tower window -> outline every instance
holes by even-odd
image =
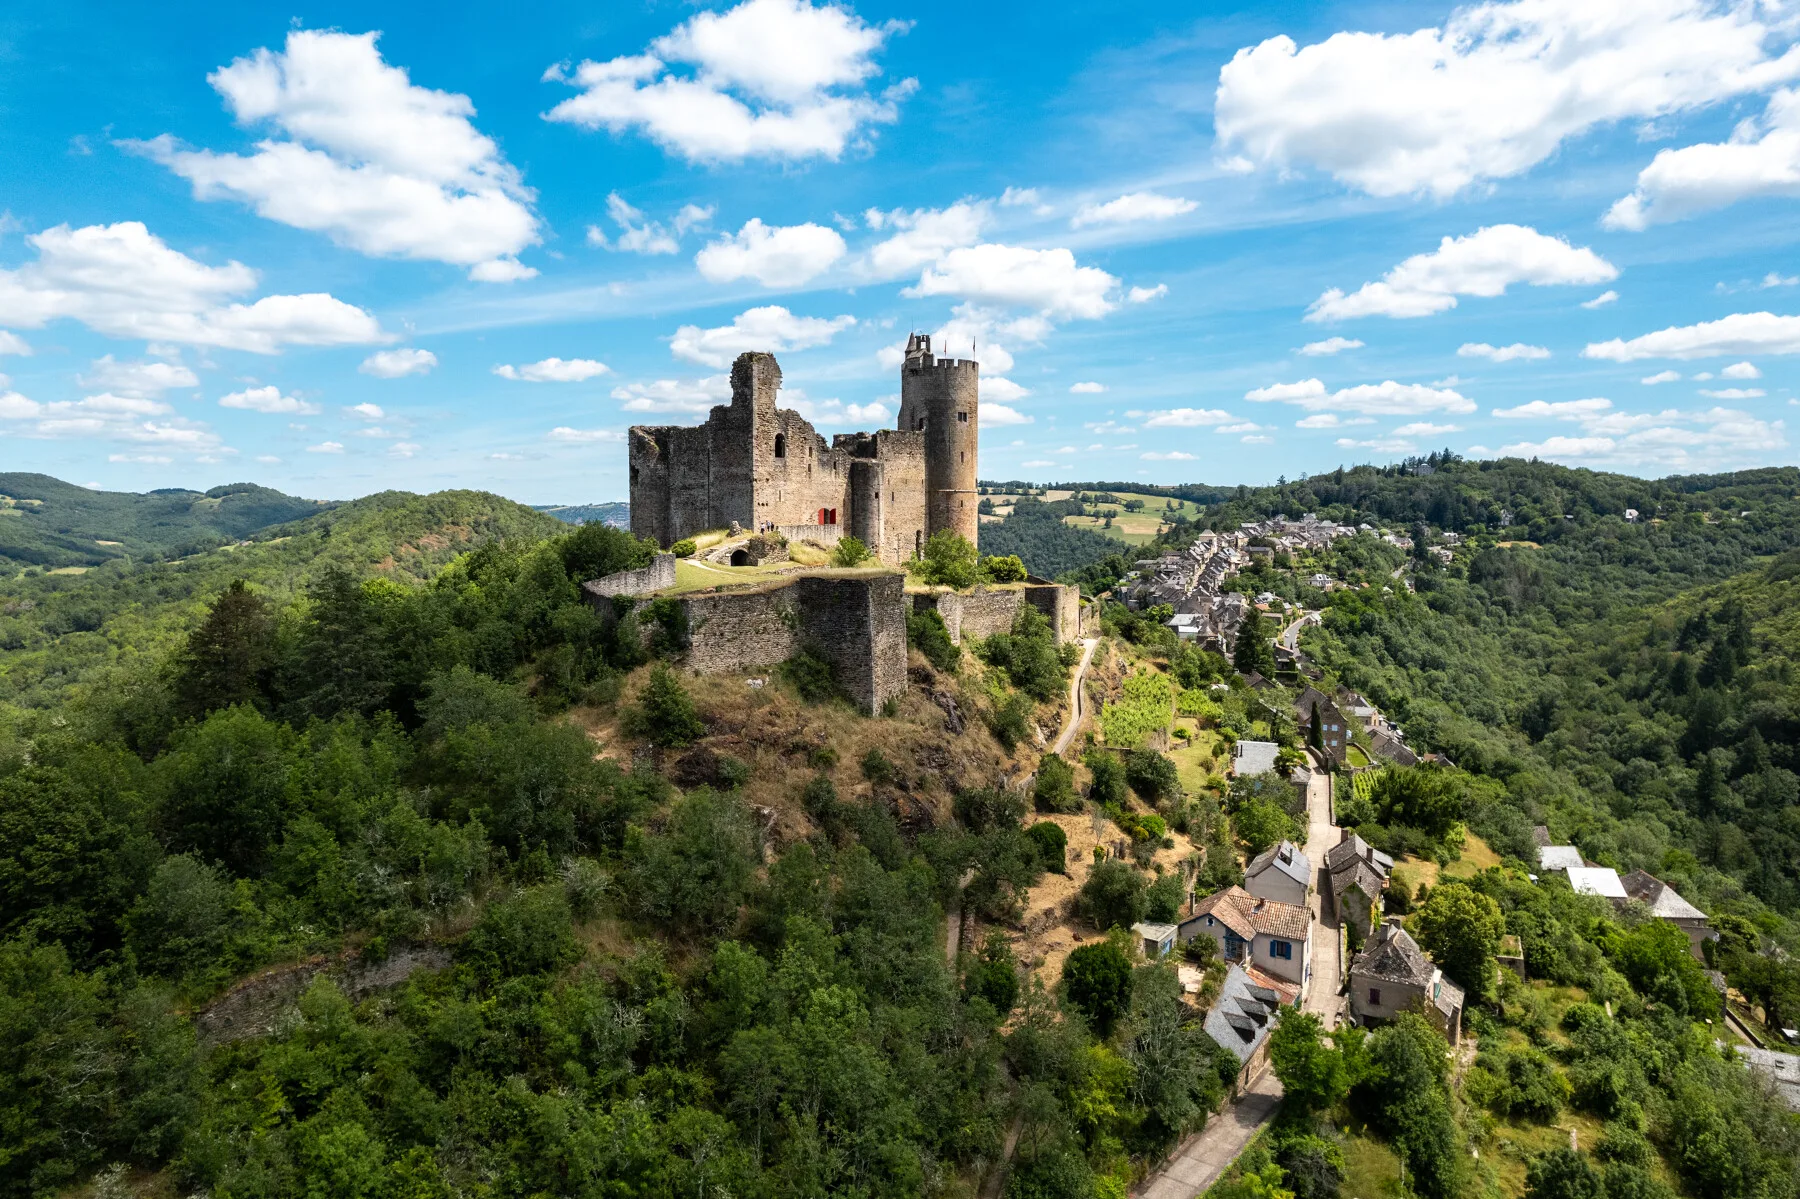
[[[965,411],[959,411],[957,415],[959,423],[968,423],[968,413]]]
[[[916,431],[923,431],[926,426],[926,418],[921,416],[916,419]]]
[[[959,463],[966,462],[966,452],[959,452]]]
[[[784,434],[779,433],[775,435],[774,446],[774,456],[779,459],[786,458],[786,443]]]

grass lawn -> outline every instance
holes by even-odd
[[[1188,743],[1178,741],[1168,755],[1177,767],[1179,781],[1186,792],[1195,793],[1202,791],[1209,776],[1222,773],[1226,763],[1221,736],[1216,730],[1199,728],[1192,717],[1177,717],[1176,727],[1187,729],[1191,735]],[[1218,765],[1209,767],[1208,762],[1216,757]]]
[[[1361,768],[1373,765],[1367,753],[1354,743],[1347,747],[1346,756],[1346,764],[1352,768]]]
[[[1500,865],[1500,856],[1480,838],[1472,834],[1466,834],[1461,857],[1443,868],[1433,861],[1407,856],[1397,861],[1394,872],[1395,878],[1404,880],[1409,890],[1415,891],[1420,884],[1434,888],[1441,878],[1451,880],[1466,880],[1474,877],[1489,867]]]
[[[1345,1178],[1340,1188],[1340,1194],[1365,1199],[1395,1199],[1412,1194],[1400,1182],[1400,1159],[1387,1145],[1367,1137],[1353,1133],[1345,1138],[1343,1146],[1346,1170]]]

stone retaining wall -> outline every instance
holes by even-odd
[[[917,594],[911,598],[914,612],[936,610],[944,621],[952,642],[961,645],[965,638],[980,640],[998,633],[1010,631],[1022,607],[1028,603],[1046,616],[1058,643],[1076,639],[1080,634],[1081,614],[1078,589],[1060,584],[1025,584],[1022,588],[988,588],[978,586],[968,593],[944,592]]]
[[[842,536],[843,525],[801,524],[776,526],[776,531],[789,542],[802,541],[812,542],[823,546],[835,545]]]
[[[674,587],[676,580],[675,555],[658,553],[649,566],[640,569],[620,572],[586,582],[581,586],[592,602],[593,597],[634,596]]]

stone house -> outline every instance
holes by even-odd
[[[1356,834],[1347,833],[1339,843],[1327,851],[1321,881],[1322,905],[1329,904],[1329,911],[1340,924],[1354,927],[1365,939],[1381,917],[1383,893],[1388,886],[1393,864],[1391,856],[1376,850]]]
[[[1253,896],[1302,907],[1306,906],[1311,884],[1311,865],[1305,854],[1290,841],[1285,840],[1254,857],[1245,870],[1245,889]]]
[[[1217,999],[1207,1013],[1203,1025],[1205,1032],[1238,1060],[1239,1068],[1232,1092],[1241,1096],[1268,1067],[1268,1040],[1280,1008],[1294,1000],[1278,989],[1258,982],[1255,972],[1234,964],[1228,970]]]
[[[1139,922],[1131,926],[1131,932],[1139,939],[1138,946],[1144,957],[1153,961],[1168,955],[1175,948],[1179,925],[1168,923]]]
[[[1442,974],[1405,930],[1398,917],[1391,917],[1378,926],[1365,949],[1354,958],[1350,971],[1350,1004],[1352,1016],[1365,1024],[1384,1022],[1407,1010],[1419,1011],[1441,1030],[1452,1045],[1459,1044],[1464,992]]]
[[[1304,985],[1310,961],[1311,919],[1306,907],[1257,897],[1242,888],[1233,885],[1194,903],[1189,915],[1179,923],[1178,943],[1185,944],[1200,935],[1210,936],[1219,946],[1223,960],[1257,968],[1285,982]]]
[[[1717,939],[1718,933],[1710,928],[1707,915],[1660,880],[1640,869],[1632,872],[1620,880],[1629,899],[1644,903],[1657,918],[1670,922],[1683,930],[1689,938],[1691,952],[1696,959],[1704,960],[1703,942]]]
[[[1309,684],[1294,701],[1294,709],[1302,740],[1309,745],[1316,745],[1333,766],[1342,766],[1346,762],[1350,740],[1348,719],[1331,698]],[[1316,718],[1320,726],[1316,742],[1311,728]]]

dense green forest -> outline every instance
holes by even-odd
[[[580,597],[579,581],[647,561],[651,546],[597,522],[579,528],[482,492],[369,496],[178,557],[126,556],[73,575],[25,569],[0,582],[0,1195],[968,1195],[1004,1176],[1007,1199],[1114,1199],[1223,1102],[1238,1065],[1190,1016],[1172,964],[1138,963],[1122,925],[1176,913],[1183,887],[1143,863],[1177,829],[1205,847],[1204,886],[1241,880],[1237,853],[1301,831],[1299,792],[1257,781],[1185,795],[1172,760],[1151,749],[1038,758],[1031,731],[1065,689],[1070,658],[1035,615],[963,653],[930,618],[911,622],[913,688],[897,713],[868,719],[833,701],[828,669],[801,656],[749,697],[741,680],[712,691],[666,667],[683,634],[654,603],[607,623]],[[1215,1199],[1389,1195],[1392,1161],[1417,1195],[1605,1199],[1800,1195],[1796,1125],[1710,1044],[1719,1000],[1680,936],[1524,874],[1534,821],[1603,862],[1648,867],[1708,908],[1725,936],[1714,962],[1772,1015],[1800,1012],[1800,977],[1771,946],[1794,950],[1800,840],[1792,661],[1800,646],[1800,473],[1646,483],[1528,463],[1468,464],[1438,456],[1431,471],[1362,469],[1257,491],[1208,488],[1203,523],[1176,526],[1143,554],[1179,548],[1201,527],[1302,510],[1413,529],[1453,504],[1464,540],[1449,566],[1360,535],[1315,558],[1261,563],[1234,583],[1326,608],[1305,650],[1459,765],[1386,774],[1346,819],[1381,844],[1450,862],[1465,827],[1512,860],[1394,901],[1426,948],[1469,990],[1479,1057],[1452,1065],[1440,1034],[1417,1021],[1333,1034],[1284,1015],[1274,1060],[1290,1101]],[[1062,830],[1025,812],[1111,819],[1133,851],[1092,869],[1074,901],[1107,938],[1071,953],[1054,990],[1022,971],[1002,930],[1020,926],[1026,889],[1068,867]],[[1056,504],[1025,505],[981,542],[1101,594],[1129,568],[1116,541],[1062,525]],[[1158,621],[1108,604],[1103,629],[1136,663],[1126,681],[1167,674],[1189,698],[1232,673],[1223,660],[1178,646]],[[1521,936],[1534,984],[1491,979],[1499,931]],[[960,905],[994,932],[948,961],[944,918]],[[1030,792],[991,786],[1026,755],[1039,769]],[[1252,695],[1238,678],[1210,709],[1249,717]],[[1591,1135],[1579,1155],[1548,1152],[1576,1115]],[[1353,586],[1321,593],[1307,580],[1321,568]]]
[[[56,568],[92,566],[120,559],[141,560],[182,557],[251,536],[263,529],[318,513],[323,505],[246,482],[217,487],[203,493],[171,488],[143,495],[99,491],[73,485],[36,473],[0,473],[0,573],[30,567]]]

